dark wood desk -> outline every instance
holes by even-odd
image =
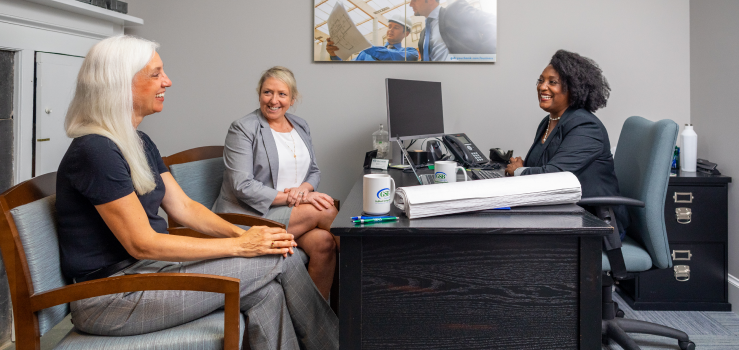
[[[398,222],[355,225],[348,219],[362,212],[362,182],[360,177],[345,200],[331,231],[341,238],[339,315],[341,349],[600,349],[601,329],[601,255],[602,237],[611,231],[610,227],[587,212],[548,213],[480,212],[409,220],[394,206],[390,214],[402,217]],[[417,184],[414,176],[391,168],[390,172],[399,187]]]

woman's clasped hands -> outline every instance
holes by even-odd
[[[510,157],[510,162],[507,166],[505,170],[506,177],[507,176],[514,176],[514,174],[515,170],[521,167],[523,167],[523,159],[520,157],[512,157],[511,159]]]
[[[293,248],[298,246],[293,235],[286,232],[284,228],[280,228],[263,226],[252,226],[249,230],[245,231],[241,236],[237,238],[239,251],[237,255],[244,257],[255,257],[265,255],[282,255],[286,258],[288,254],[294,254]]]
[[[317,210],[321,211],[333,207],[334,199],[326,194],[312,191],[304,184],[298,187],[287,188],[283,191],[288,194],[287,201],[287,205],[291,207],[295,206],[296,207],[302,204],[312,204]]]

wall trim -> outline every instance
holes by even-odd
[[[101,33],[77,28],[55,24],[37,20],[0,13],[0,22],[2,22],[34,28],[78,36],[93,39],[104,39],[115,34],[112,33]]]
[[[730,274],[728,274],[728,280],[729,284],[736,288],[739,288],[739,278],[736,277]]]

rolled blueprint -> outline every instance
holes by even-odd
[[[401,187],[397,188],[393,203],[411,219],[505,207],[565,204],[576,203],[581,199],[581,186],[576,176],[569,172],[551,173],[451,183],[420,186]]]

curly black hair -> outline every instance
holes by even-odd
[[[597,110],[606,106],[611,90],[606,78],[602,75],[602,71],[597,64],[591,59],[572,52],[562,50],[558,50],[551,59],[550,64],[558,73],[562,84],[562,88],[564,92],[569,92],[570,107],[578,109],[583,108],[593,113]]]

